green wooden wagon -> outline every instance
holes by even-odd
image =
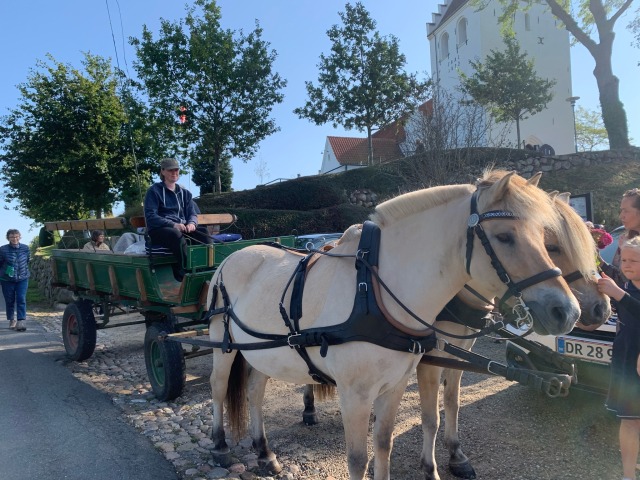
[[[244,247],[270,241],[293,247],[296,236],[282,236],[207,245],[192,245],[186,247],[185,277],[181,283],[174,279],[172,265],[178,260],[172,255],[102,253],[71,249],[54,249],[52,254],[53,286],[66,288],[74,292],[75,301],[67,306],[63,314],[62,333],[66,353],[72,360],[79,361],[90,358],[96,348],[96,330],[144,323],[146,327],[145,340],[145,359],[150,382],[155,395],[162,400],[174,399],[182,393],[185,380],[185,358],[208,354],[210,350],[185,352],[179,343],[158,341],[161,333],[177,333],[205,327],[203,319],[207,309],[206,300],[210,280],[215,269],[227,256]],[[44,223],[47,230],[113,230],[129,226],[138,227],[144,225],[144,217],[134,217],[128,222],[123,218],[53,222]],[[226,224],[235,222],[235,216],[226,214],[199,215],[199,225]],[[137,321],[111,322],[116,316],[128,314],[134,311],[138,312],[145,318]]]

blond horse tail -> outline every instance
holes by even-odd
[[[248,372],[246,362],[242,355],[237,353],[231,368],[226,398],[228,418],[231,431],[234,439],[238,441],[246,435],[247,427],[248,410],[246,401],[247,381]]]
[[[323,401],[334,397],[336,393],[336,389],[333,385],[323,384],[313,384],[313,389],[314,395],[319,401]]]

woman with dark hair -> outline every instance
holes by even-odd
[[[0,282],[2,286],[2,290],[6,305],[6,316],[10,323],[10,328],[19,331],[25,331],[26,311],[26,295],[28,287],[28,280],[30,276],[29,266],[30,256],[30,251],[28,246],[20,243],[21,235],[17,229],[10,229],[7,233],[6,237],[10,244],[0,246]],[[17,311],[17,321],[14,316]]]
[[[84,245],[83,250],[104,253],[106,251],[110,252],[111,251],[109,247],[105,242],[105,235],[104,231],[100,230],[93,230],[91,234],[91,240]]]
[[[640,234],[640,189],[636,188],[624,192],[621,200],[619,217],[626,231],[618,237],[618,248],[610,265],[600,259],[600,267],[605,274],[611,278],[620,286],[624,284],[627,280],[620,269],[621,257],[621,248],[627,241],[632,239]]]

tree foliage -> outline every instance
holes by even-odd
[[[519,43],[512,36],[507,36],[503,39],[507,48],[503,51],[491,50],[484,63],[478,62],[470,62],[475,71],[471,77],[461,73],[461,88],[464,93],[470,95],[474,101],[488,109],[491,116],[500,122],[516,122],[518,148],[520,148],[520,121],[541,111],[553,97],[551,90],[556,81],[541,78],[536,75],[533,60],[527,58],[526,53],[520,53]]]
[[[262,38],[262,31],[257,22],[254,30],[248,34],[222,29],[220,9],[213,0],[196,0],[193,7],[188,7],[186,18],[173,23],[162,19],[158,38],[154,39],[150,30],[144,25],[141,39],[131,39],[138,55],[135,67],[150,101],[154,117],[175,132],[185,146],[194,174],[193,178],[201,188],[201,193],[220,192],[223,186],[221,181],[224,162],[235,156],[247,162],[255,154],[261,141],[279,129],[270,117],[273,106],[283,101],[280,91],[287,83],[272,69],[276,54]],[[180,107],[185,107],[185,123],[179,124]]]
[[[612,54],[615,35],[614,28],[617,21],[631,6],[634,0],[576,0],[575,4],[567,0],[541,0],[549,6],[553,15],[560,20],[575,39],[587,49],[595,61],[595,67],[593,71],[597,84],[603,121],[608,135],[610,147],[614,149],[629,148],[629,138],[626,112],[619,96],[619,79],[613,74]],[[498,0],[505,8],[499,20],[503,26],[511,27],[516,11],[529,8],[539,0]],[[483,0],[475,0],[485,6],[490,2]],[[636,16],[634,20],[636,25],[640,25]]]
[[[373,152],[371,136],[373,130],[405,117],[428,97],[430,82],[418,80],[416,74],[408,74],[402,70],[407,62],[405,56],[400,53],[398,40],[395,36],[383,37],[375,30],[376,24],[361,2],[354,5],[347,4],[344,12],[339,13],[343,26],[335,25],[328,30],[327,34],[332,43],[331,55],[320,55],[318,85],[305,81],[308,99],[304,106],[293,110],[300,118],[306,118],[318,125],[332,122],[335,127],[341,125],[348,130],[366,131],[369,141],[369,164],[372,164]]]
[[[118,93],[118,80],[107,59],[85,53],[82,71],[56,61],[52,56],[48,56],[48,62],[38,61],[25,83],[18,86],[21,96],[19,103],[0,123],[0,141],[3,147],[0,159],[4,162],[5,198],[18,201],[20,213],[39,222],[54,220],[86,218],[93,211],[98,217],[105,213],[110,213],[114,202],[123,199],[123,192],[136,182],[137,174],[132,152],[125,106]],[[150,143],[142,141],[145,132],[135,130],[134,134],[142,143],[137,152],[141,160],[150,150]],[[137,105],[134,99],[128,99],[129,106]]]
[[[590,151],[608,149],[608,144],[607,133],[602,120],[602,115],[600,111],[588,110],[583,107],[576,108],[576,139],[578,151]]]

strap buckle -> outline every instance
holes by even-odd
[[[288,344],[290,348],[300,348],[301,342],[295,340],[296,338],[300,341],[301,334],[296,332],[292,334],[287,337],[287,344]]]

